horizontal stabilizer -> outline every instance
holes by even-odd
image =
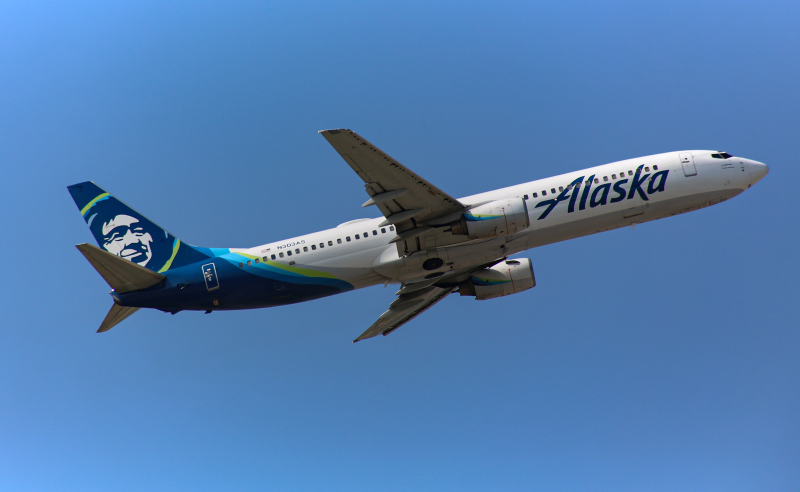
[[[118,293],[124,293],[148,288],[157,284],[164,280],[165,276],[89,244],[85,243],[76,246],[109,285]]]
[[[97,331],[99,333],[107,331],[140,309],[137,307],[127,307],[121,306],[115,303],[112,306],[106,317]]]

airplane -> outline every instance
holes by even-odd
[[[333,129],[319,132],[363,181],[368,198],[363,207],[376,206],[383,217],[351,220],[334,228],[247,248],[198,248],[180,240],[90,181],[67,187],[99,247],[84,243],[76,246],[109,285],[114,304],[97,331],[104,333],[143,307],[175,314],[181,311],[220,311],[272,307],[303,302],[375,285],[400,284],[394,300],[378,319],[352,342],[391,333],[453,292],[483,301],[532,289],[537,284],[530,259],[511,257],[532,248],[693,211],[723,202],[741,193],[766,176],[769,170],[765,164],[718,151],[698,150],[670,152],[616,162],[456,199],[415,173],[351,130]]]

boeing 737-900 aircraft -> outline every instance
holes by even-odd
[[[766,164],[716,151],[679,151],[626,160],[457,199],[411,171],[351,130],[337,129],[320,132],[363,181],[369,198],[363,206],[377,206],[383,218],[351,220],[331,229],[248,248],[204,248],[186,244],[90,181],[67,187],[99,245],[81,244],[77,247],[111,287],[114,304],[97,332],[105,332],[141,308],[152,308],[173,314],[185,310],[215,311],[270,307],[306,301],[379,284],[401,284],[395,299],[377,321],[353,341],[389,334],[453,292],[485,300],[525,291],[536,285],[530,259],[510,257],[527,249],[688,212],[725,201],[751,187],[769,172]]]

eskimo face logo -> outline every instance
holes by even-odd
[[[144,225],[136,218],[128,215],[120,214],[103,223],[101,231],[104,239],[103,246],[106,250],[126,260],[145,266],[152,259],[152,246],[153,238],[151,234],[145,230]]]

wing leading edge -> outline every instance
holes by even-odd
[[[398,162],[356,133],[345,128],[319,131],[364,182],[367,194],[371,197],[363,206],[376,205],[386,219],[382,225],[395,224],[398,234],[392,242],[397,244],[399,255],[407,255],[424,249],[425,237],[434,233],[424,223],[438,218],[463,211],[466,207],[457,200]]]
[[[375,204],[390,223],[396,224],[413,217],[418,223],[462,210],[464,207],[459,201],[419,176],[386,154],[355,132],[345,129],[335,129],[319,131],[364,182],[368,194],[371,198],[364,206]],[[415,214],[399,214],[416,210]]]

